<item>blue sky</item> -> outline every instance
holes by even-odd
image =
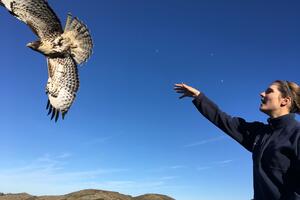
[[[26,43],[37,39],[28,27],[13,17],[4,9],[0,9],[1,43],[1,58],[0,89],[2,93],[0,100],[1,109],[0,142],[0,192],[25,192],[37,195],[50,194],[63,194],[77,190],[90,188],[116,191],[134,196],[146,193],[160,193],[169,195],[178,200],[213,200],[218,199],[231,200],[250,199],[252,195],[252,169],[251,154],[245,150],[202,117],[196,110],[189,99],[178,100],[178,96],[173,90],[173,83],[184,82],[198,88],[217,103],[223,110],[232,115],[244,117],[249,121],[266,121],[267,117],[258,110],[260,99],[259,95],[273,80],[284,79],[299,82],[300,48],[299,1],[263,1],[211,0],[207,1],[151,0],[89,0],[85,1],[75,0],[70,3],[57,0],[48,0],[64,25],[68,11],[84,21],[89,27],[95,43],[94,52],[89,62],[79,68],[81,85],[75,102],[64,120],[57,123],[49,120],[46,109],[47,97],[44,92],[47,76],[46,60],[43,56],[27,48]]]

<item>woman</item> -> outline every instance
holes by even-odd
[[[194,97],[193,102],[197,109],[210,121],[238,142],[252,153],[253,164],[254,190],[254,200],[300,200],[300,123],[295,120],[295,113],[300,114],[300,88],[296,83],[292,82],[277,80],[272,83],[266,90],[260,94],[261,98],[260,110],[269,116],[268,124],[257,122],[247,122],[243,119],[238,117],[232,117],[223,112],[210,100],[201,92],[194,88],[185,84],[175,84],[175,91],[183,95],[179,98],[190,97]]]

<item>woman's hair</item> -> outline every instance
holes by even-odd
[[[273,82],[278,85],[278,89],[281,93],[282,97],[291,97],[291,102],[292,100],[290,112],[300,114],[300,87],[297,83],[288,81],[281,80],[277,80]]]

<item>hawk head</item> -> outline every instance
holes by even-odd
[[[33,41],[35,42],[31,42],[26,45],[28,47],[32,49],[33,50],[38,51],[39,47],[40,47],[41,43],[40,41]]]

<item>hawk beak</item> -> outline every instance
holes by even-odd
[[[30,48],[33,48],[34,45],[32,43],[28,43],[26,46]]]
[[[26,45],[28,47],[34,50],[37,50],[39,48],[40,44],[40,42],[38,41],[34,42],[31,42]]]

